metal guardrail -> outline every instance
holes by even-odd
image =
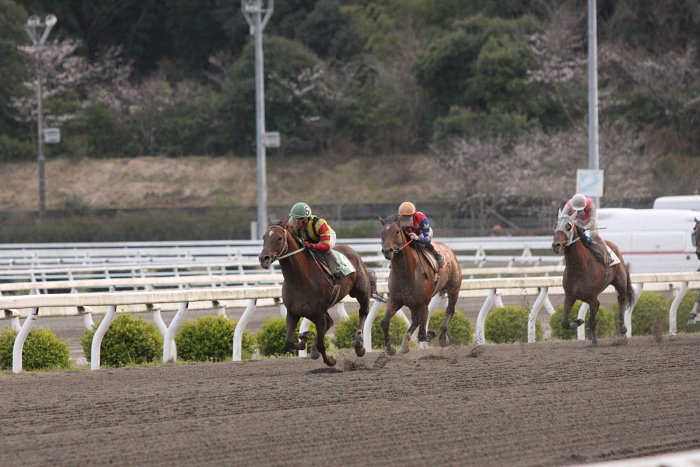
[[[135,265],[167,266],[175,264],[185,264],[247,262],[256,262],[262,247],[262,240],[238,240],[233,241],[149,242],[99,243],[14,244],[0,244],[0,270],[102,266],[112,265],[116,266]],[[435,238],[434,241],[445,243],[457,254],[473,253],[472,257],[482,261],[487,252],[506,251],[521,251],[517,256],[531,256],[533,250],[549,250],[551,246],[551,237],[464,237],[462,238]],[[361,239],[344,239],[339,242],[350,246],[360,254],[374,260],[383,261],[379,239],[363,238]]]

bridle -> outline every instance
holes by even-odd
[[[274,255],[271,261],[272,264],[276,260],[280,260],[291,256],[301,252],[305,249],[302,247],[297,250],[284,254],[283,253],[287,252],[289,248],[287,237],[287,230],[283,227],[279,225],[271,225],[270,229],[276,228],[281,230],[284,240],[284,245],[282,249],[278,254],[282,256]]]
[[[386,249],[382,248],[382,253],[385,254],[393,251],[393,255],[398,253],[408,246],[414,240],[412,239],[406,241],[401,245],[391,248]],[[406,235],[405,233],[397,221],[393,221],[395,222],[390,222],[399,226],[399,231],[401,234],[404,240],[406,240]]]
[[[574,224],[570,216],[566,215],[562,215],[558,220],[557,224],[554,228],[554,232],[563,231],[567,236],[567,242],[563,247],[567,247],[581,239],[580,236],[575,239],[573,238],[574,232]]]

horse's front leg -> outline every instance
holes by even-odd
[[[286,332],[285,343],[288,348],[296,350],[302,350],[306,349],[309,333],[307,332],[299,335],[299,343],[295,338],[296,328],[300,318],[292,313],[288,312],[286,318]]]
[[[564,329],[576,329],[585,322],[581,319],[577,319],[572,322],[569,322],[569,316],[572,308],[576,300],[573,298],[566,296],[564,303],[564,310],[562,318],[562,325]]]
[[[381,322],[381,325],[384,336],[385,343],[385,347],[387,355],[392,356],[396,354],[396,351],[392,344],[389,332],[390,326],[390,322],[393,317],[400,308],[401,308],[402,304],[397,303],[390,301],[387,305],[386,313],[384,317]]]
[[[315,344],[316,350],[323,358],[323,360],[326,365],[331,367],[336,365],[336,360],[331,356],[326,354],[325,336],[328,329],[333,325],[333,321],[326,311],[315,323],[317,330],[317,334],[315,338]]]

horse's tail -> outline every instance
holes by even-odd
[[[367,268],[371,290],[371,296],[376,300],[383,303],[386,303],[386,300],[382,296],[378,294],[377,289],[377,278],[376,273],[372,268]]]

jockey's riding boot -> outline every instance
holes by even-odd
[[[444,257],[439,253],[440,252],[435,251],[435,255],[437,260],[438,266],[439,269],[443,267],[444,267],[445,263]]]
[[[601,253],[603,261],[602,261],[605,266],[607,266],[610,264],[611,260],[607,250],[607,247],[603,241],[599,241],[595,241],[596,244],[598,248]]]
[[[332,275],[335,279],[339,279],[343,277],[343,273],[338,264],[334,253],[331,250],[328,254],[327,259],[328,265]]]

